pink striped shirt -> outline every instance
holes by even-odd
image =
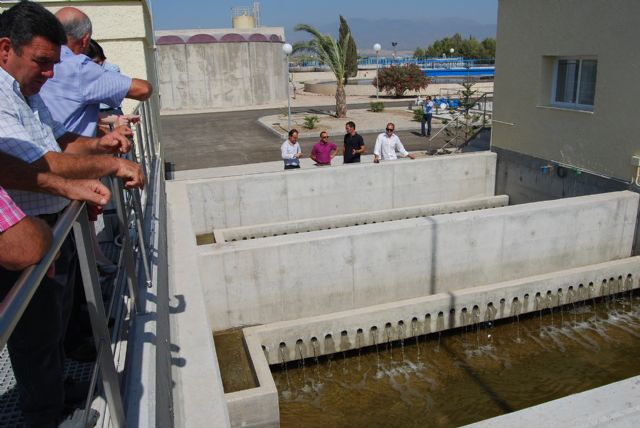
[[[26,216],[22,211],[12,200],[6,192],[1,186],[0,189],[0,232],[4,232],[11,227],[16,224]]]

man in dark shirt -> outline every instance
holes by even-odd
[[[343,155],[344,163],[360,163],[360,157],[365,151],[365,145],[362,136],[356,133],[356,124],[352,121],[350,121],[345,124],[346,135],[344,137],[344,151]]]

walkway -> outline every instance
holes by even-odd
[[[263,162],[280,160],[279,146],[284,141],[258,123],[260,117],[281,113],[281,109],[263,109],[257,110],[165,116],[160,117],[163,130],[163,141],[166,160],[172,163],[175,171]],[[415,131],[401,131],[397,133],[408,151],[426,150],[444,144],[440,137],[433,141],[430,146],[425,138],[419,135],[420,124],[415,122]],[[303,152],[307,157],[318,138],[300,138]],[[377,132],[362,134],[366,144],[368,153],[372,152]],[[291,111],[328,111],[332,106],[317,106],[296,107]],[[386,106],[407,106],[412,100],[404,99],[400,101],[385,100]],[[348,105],[350,109],[369,108],[368,103]],[[341,136],[332,139],[336,144],[341,145]]]

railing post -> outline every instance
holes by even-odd
[[[125,265],[130,295],[134,302],[136,313],[143,313],[142,302],[138,299],[137,280],[135,269],[135,260],[129,235],[128,218],[123,196],[123,186],[120,179],[116,177],[111,177],[112,191],[113,200],[116,206],[118,222],[122,244],[123,258]]]
[[[151,116],[148,101],[145,101],[142,105],[146,124],[147,134],[146,145],[147,143],[147,152],[151,155],[155,154],[157,148],[153,144],[154,139],[153,128],[153,120]]]
[[[147,253],[147,248],[145,244],[146,240],[144,234],[144,221],[140,197],[140,193],[138,189],[131,189],[133,204],[135,215],[138,239],[138,243],[140,250],[141,262],[143,265],[145,277],[145,283],[148,288],[152,287],[152,283],[150,270]]]
[[[137,144],[133,144],[132,147],[133,159],[135,160],[138,154],[141,164],[146,180],[148,181],[149,171],[147,165],[146,153],[145,148],[143,142],[141,139],[140,125],[136,125],[136,138],[135,140]],[[136,150],[136,145],[140,149]]]
[[[84,205],[73,226],[83,285],[95,343],[98,353],[97,357],[101,372],[102,384],[104,389],[111,418],[111,423],[114,428],[122,428],[126,426],[124,411],[118,376],[115,367],[111,350],[111,344],[96,265],[95,257],[89,235],[90,231],[86,209]]]

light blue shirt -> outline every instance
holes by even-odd
[[[105,60],[102,65],[102,67],[106,70],[115,72],[119,74],[121,73],[120,67],[117,65],[109,62]],[[100,110],[108,110],[113,108],[116,109],[120,109],[121,105],[119,105],[115,108],[101,102],[100,106]],[[121,110],[119,114],[122,114]]]
[[[20,91],[19,83],[10,75],[4,69],[0,68],[0,151],[29,163],[33,163],[50,151],[57,152],[61,151],[56,139],[65,134],[66,130],[62,124],[55,121],[39,95],[34,95],[26,99]],[[67,199],[49,194],[10,190],[8,192],[13,200],[27,215],[50,214],[59,212],[70,203]]]
[[[423,110],[424,114],[432,114],[433,112],[434,102],[431,100],[427,101],[426,99],[423,103]]]
[[[68,47],[63,45],[61,49],[61,62],[55,65],[53,78],[48,80],[41,89],[40,94],[56,121],[63,123],[68,131],[81,135],[91,137],[95,136],[96,132],[100,102],[115,108],[119,106],[131,87],[131,78],[106,69],[95,63],[85,55],[75,55]]]

